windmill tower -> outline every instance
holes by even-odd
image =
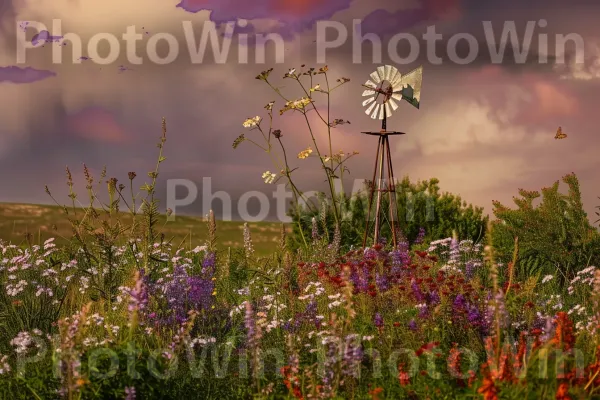
[[[376,245],[380,238],[381,226],[385,216],[389,223],[394,247],[397,247],[400,218],[398,214],[395,183],[390,149],[389,136],[406,134],[402,132],[387,130],[387,120],[398,108],[398,102],[405,100],[418,109],[420,104],[420,99],[422,79],[422,66],[402,76],[396,67],[388,65],[378,67],[370,76],[370,79],[363,85],[366,89],[361,96],[368,98],[361,103],[366,109],[365,113],[373,119],[381,119],[381,131],[360,132],[369,135],[378,136],[378,141],[373,178],[369,186],[368,210],[363,244],[365,248],[373,227],[373,241]],[[388,210],[385,214],[382,209],[382,202],[384,193],[388,194]],[[374,227],[371,226],[372,219],[371,215],[375,193],[377,193],[375,210]]]

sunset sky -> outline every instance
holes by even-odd
[[[51,0],[0,0],[0,118],[0,202],[50,203],[43,186],[47,185],[63,201],[67,194],[65,166],[70,166],[84,196],[81,165],[85,162],[96,175],[107,164],[109,175],[126,184],[128,171],[137,171],[139,187],[156,162],[156,143],[161,133],[161,116],[167,119],[168,137],[158,196],[165,200],[166,179],[190,179],[201,188],[203,177],[212,177],[212,191],[225,190],[235,199],[253,189],[270,195],[275,189],[260,177],[266,170],[277,172],[267,155],[245,142],[235,151],[231,143],[244,131],[248,139],[259,133],[242,128],[245,118],[266,114],[263,106],[278,96],[254,76],[273,66],[272,78],[290,98],[302,97],[293,81],[281,79],[288,69],[305,65],[317,67],[317,20],[341,22],[349,31],[346,44],[325,54],[331,80],[346,76],[350,81],[332,95],[331,116],[352,122],[334,128],[333,151],[360,152],[349,164],[348,180],[371,178],[376,140],[359,132],[379,129],[379,122],[371,120],[362,109],[362,85],[379,64],[393,64],[403,73],[423,64],[424,80],[419,111],[405,102],[388,121],[388,128],[408,133],[392,139],[395,174],[416,180],[439,177],[442,190],[456,193],[491,213],[492,199],[511,205],[518,188],[538,190],[574,171],[579,176],[585,209],[594,221],[594,207],[599,205],[598,169],[600,142],[598,127],[600,96],[600,35],[597,22],[600,5],[591,0],[327,0],[181,0]],[[199,38],[204,21],[214,21],[222,32],[228,21],[246,20],[248,25],[233,32],[249,35],[249,64],[240,64],[235,39],[226,64],[216,64],[210,50],[201,64],[191,63],[182,22],[190,20]],[[306,125],[298,115],[276,113],[274,126],[281,130],[303,190],[322,189],[323,174],[315,157],[300,161],[295,155],[312,143]],[[102,66],[85,50],[91,37],[101,32],[121,37],[132,24],[143,37],[136,52],[145,60],[140,66],[129,63],[123,41],[117,61]],[[527,20],[537,23],[525,63],[515,63],[510,44],[502,64],[492,63],[482,21],[492,22],[497,43],[506,23],[515,22],[519,41],[524,41]],[[432,25],[443,37],[433,49],[443,61],[436,66],[429,61],[423,39],[418,57],[411,64],[399,64],[388,57],[386,44],[391,36],[405,31],[420,38]],[[30,42],[37,30],[18,27],[18,21],[44,24],[52,37],[73,33],[82,38],[84,62],[72,63],[71,42],[59,40],[26,51],[27,63],[17,64],[17,38],[23,33]],[[146,57],[145,43],[158,33],[170,33],[178,39],[180,56],[169,65],[155,65]],[[462,66],[450,60],[446,46],[450,37],[465,32],[477,38],[480,52],[471,63]],[[372,59],[373,48],[366,41],[362,48],[362,62],[353,63],[352,24],[353,19],[362,19],[362,34],[373,33],[384,42],[382,61]],[[277,63],[271,45],[264,64],[254,63],[254,34],[276,33],[285,39],[284,63]],[[575,33],[583,37],[583,54],[571,41],[563,55],[555,52],[555,35]],[[326,146],[326,131],[313,120],[318,143]],[[201,199],[180,213],[203,213]],[[326,110],[326,96],[316,93],[314,98],[319,109]],[[564,141],[553,139],[559,125],[568,136]],[[60,20],[62,32],[52,31],[52,20]],[[544,50],[539,34],[547,34],[548,52]],[[63,52],[61,65],[52,62],[59,49]],[[466,57],[465,40],[458,44],[458,53]],[[400,57],[408,56],[406,41],[400,47]],[[164,41],[158,47],[159,54],[167,54]],[[105,43],[99,47],[101,55],[109,53]],[[284,106],[279,100],[276,111]]]

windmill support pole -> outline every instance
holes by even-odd
[[[377,244],[379,240],[379,234],[381,226],[381,215],[380,217],[382,196],[383,184],[384,163],[386,156],[386,145],[385,136],[381,135],[379,142],[379,148],[380,156],[378,161],[379,167],[379,176],[377,184],[377,199],[376,208],[375,225],[374,240],[374,244]]]
[[[398,213],[397,208],[397,202],[395,180],[393,172],[393,168],[392,164],[391,153],[389,142],[389,137],[385,135],[385,139],[387,143],[387,158],[388,176],[389,206],[391,228],[392,232],[393,244],[394,248],[396,248],[398,243],[398,239],[397,235],[399,227],[400,222]],[[395,226],[397,222],[398,226]]]
[[[369,196],[368,207],[367,218],[364,236],[363,243],[363,247],[365,249],[368,236],[369,229],[370,225],[371,217],[372,204],[375,190],[375,181],[377,174],[377,169],[378,161],[380,153],[380,146],[378,145],[376,154],[375,161],[373,176],[369,190]]]

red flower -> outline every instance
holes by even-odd
[[[406,386],[410,384],[410,378],[408,373],[404,371],[404,365],[402,362],[398,367],[398,371],[399,371],[398,375],[398,379],[401,386]]]
[[[571,400],[571,398],[568,393],[569,389],[569,387],[568,383],[564,382],[559,385],[559,386],[556,393],[556,399],[559,400]]]

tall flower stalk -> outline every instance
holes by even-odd
[[[269,79],[272,68],[259,74],[256,79],[263,81],[285,102],[284,106],[279,112],[280,116],[289,111],[297,112],[302,115],[307,125],[309,137],[312,145],[299,153],[297,158],[302,160],[311,157],[314,148],[315,155],[325,173],[332,202],[335,225],[340,226],[342,209],[345,199],[342,176],[348,170],[345,164],[349,158],[353,157],[357,152],[346,153],[342,151],[334,154],[333,150],[332,129],[339,125],[348,124],[349,121],[331,118],[331,93],[344,84],[349,82],[349,78],[339,78],[334,86],[330,85],[327,66],[319,69],[303,67],[301,71],[292,68],[283,78],[296,81],[301,91],[301,98],[292,100],[283,94]],[[263,118],[259,116],[247,119],[244,123],[244,127],[259,131],[262,137],[262,143],[254,138],[249,138],[244,134],[240,135],[233,143],[233,147],[237,148],[243,141],[247,141],[269,154],[280,175],[267,171],[261,176],[266,183],[274,183],[283,177],[292,191],[297,214],[300,215],[301,200],[312,212],[315,208],[295,183],[291,174],[298,169],[291,167],[287,151],[282,140],[283,135],[281,130],[273,128],[273,111],[275,100],[265,106],[268,115],[269,123],[268,129],[262,124]],[[315,112],[319,121],[326,125],[327,133],[328,155],[319,145],[316,138],[316,128],[310,120],[308,114],[311,110]],[[314,97],[317,92],[326,95],[326,114],[316,106]],[[305,247],[309,244],[300,220],[297,222]],[[316,75],[322,75],[324,79],[324,87],[314,81]],[[341,180],[341,192],[337,193],[335,185],[336,178]],[[279,146],[274,146],[275,140]]]

